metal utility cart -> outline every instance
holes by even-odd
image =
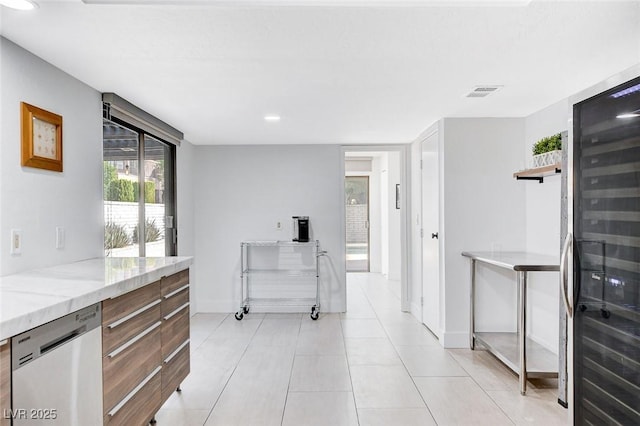
[[[319,291],[320,287],[319,260],[327,252],[321,250],[319,240],[305,242],[275,241],[246,241],[241,243],[241,256],[240,260],[241,270],[241,285],[242,301],[240,309],[235,314],[236,320],[242,320],[245,314],[249,313],[252,308],[262,307],[266,308],[281,307],[293,308],[298,307],[310,307],[310,318],[317,321],[320,309]]]

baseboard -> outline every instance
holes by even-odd
[[[442,340],[441,342],[443,347],[448,349],[461,348],[469,348],[469,332],[442,332]]]
[[[238,302],[230,300],[208,299],[203,299],[201,298],[196,300],[195,305],[195,311],[199,313],[227,313],[236,312],[240,307]]]
[[[410,307],[411,311],[411,313],[419,322],[423,322],[421,320],[421,314],[422,314],[420,305],[416,303],[411,303]]]
[[[536,343],[540,345],[551,352],[557,355],[558,353],[558,349],[557,345],[555,346],[551,345],[548,341],[538,338],[536,335],[530,334],[527,337]]]

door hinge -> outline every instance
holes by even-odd
[[[421,228],[420,233],[421,238],[424,238],[424,229]]]
[[[420,163],[420,169],[423,169],[423,161],[421,158]]]
[[[424,306],[424,298],[422,295],[421,300],[421,306]]]

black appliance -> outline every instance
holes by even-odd
[[[309,242],[309,216],[293,216],[293,242]]]
[[[574,424],[579,425],[640,425],[640,77],[574,105],[573,170],[574,186],[573,195],[573,318]]]

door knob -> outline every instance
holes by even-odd
[[[436,232],[437,233],[432,233],[431,236],[432,239],[438,239],[438,233]]]

